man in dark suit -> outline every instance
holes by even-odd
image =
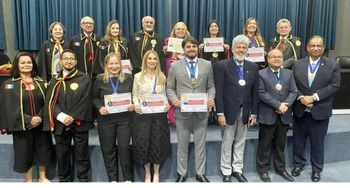
[[[293,120],[291,107],[296,99],[297,93],[297,89],[292,71],[281,67],[283,62],[283,55],[281,51],[277,49],[273,49],[268,54],[267,60],[268,60],[269,67],[259,71],[259,111],[258,115],[259,129],[259,142],[256,161],[257,165],[257,170],[262,181],[267,182],[271,182],[268,172],[270,164],[271,149],[273,152],[273,160],[276,173],[278,174],[288,181],[294,181],[293,177],[286,171],[285,164],[285,157],[284,152],[288,127],[288,126]]]
[[[215,70],[216,103],[216,108],[218,116],[218,122],[222,127],[221,163],[220,166],[223,177],[223,182],[231,182],[231,173],[235,176],[239,182],[247,182],[247,180],[243,173],[243,163],[245,140],[247,129],[247,125],[254,125],[256,121],[258,97],[258,66],[252,62],[244,60],[247,54],[249,43],[249,39],[243,35],[237,35],[232,42],[232,46],[233,58],[219,61]],[[234,151],[232,154],[232,145],[234,147]]]
[[[281,50],[283,54],[283,67],[286,68],[291,69],[293,65],[294,62],[302,57],[302,44],[300,38],[292,35],[290,33],[292,29],[291,22],[287,19],[283,18],[278,21],[276,27],[277,36],[271,39],[268,44],[268,50],[277,49]]]
[[[209,182],[205,175],[206,149],[206,136],[208,116],[208,112],[181,112],[181,95],[184,93],[207,93],[208,97],[208,101],[207,105],[209,109],[214,106],[215,89],[214,85],[212,63],[198,57],[198,43],[193,37],[188,37],[182,41],[182,47],[184,51],[184,58],[175,62],[171,65],[168,77],[166,90],[168,98],[175,107],[176,123],[176,128],[178,141],[177,160],[177,170],[178,176],[175,182],[182,182],[186,181],[188,168],[188,149],[191,133],[193,134],[193,138],[195,149],[196,180],[200,182]]]
[[[310,144],[310,157],[312,168],[311,180],[314,182],[320,181],[324,163],[324,143],[328,128],[329,119],[332,115],[333,94],[340,88],[340,64],[333,60],[323,56],[324,48],[324,39],[318,35],[311,37],[307,45],[307,50],[309,57],[298,61],[294,64],[293,68],[296,84],[299,91],[298,93],[297,100],[293,106],[294,125],[293,134],[293,155],[294,167],[292,170],[292,174],[294,177],[299,176],[305,165],[306,161],[305,156],[304,157],[306,140],[309,136]]]

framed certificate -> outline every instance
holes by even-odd
[[[224,50],[224,46],[223,48],[224,42],[224,38],[220,37],[216,38],[205,38],[203,39],[204,45],[204,52],[223,52]]]
[[[125,60],[121,60],[122,66],[122,71],[125,73],[132,74],[132,72],[131,72],[133,69],[131,65],[130,59],[123,59]]]
[[[206,93],[181,93],[181,112],[207,112],[208,110],[207,102],[208,100],[208,94]]]
[[[248,48],[248,53],[246,58],[245,59],[252,62],[264,62],[265,60],[265,53],[264,48],[258,48],[252,47],[254,48]]]
[[[131,94],[130,92],[128,93],[123,93],[119,94],[115,93],[110,95],[106,95],[104,96],[104,100],[105,106],[110,114],[117,113],[125,112],[129,110],[127,109],[131,104]]]
[[[182,54],[184,53],[182,47],[182,43],[183,39],[173,38],[174,37],[169,37],[168,40],[167,51],[170,52],[178,53]]]
[[[143,114],[160,113],[165,112],[165,102],[166,98],[165,94],[151,94],[147,95],[140,95],[139,99],[141,110]]]

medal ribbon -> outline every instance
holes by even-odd
[[[311,74],[315,74],[314,73],[319,66],[320,62],[320,60],[315,64],[313,64],[309,63],[309,69]]]
[[[156,94],[156,89],[157,81],[157,77],[153,78],[156,80],[154,80],[153,93]]]
[[[274,71],[273,73],[274,73],[278,84],[280,84],[281,83],[280,78],[279,74],[278,76],[278,71]]]
[[[113,91],[113,93],[117,93],[118,88],[119,84],[119,79],[118,79],[116,84],[113,82],[111,78],[110,79],[110,83],[112,87]]]
[[[237,70],[236,68],[237,72],[238,76],[239,76],[239,80],[244,80],[244,74],[243,65],[239,64],[238,66],[237,64]]]

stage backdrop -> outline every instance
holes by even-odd
[[[282,18],[286,18],[290,20],[292,24],[292,34],[301,37],[304,43],[311,35],[317,34],[326,37],[326,49],[334,49],[336,22],[336,16],[337,0],[13,0],[13,9],[16,31],[16,48],[19,50],[38,50],[43,42],[49,38],[48,27],[52,21],[60,21],[66,26],[66,33],[65,38],[69,39],[74,35],[80,32],[80,19],[84,16],[92,16],[95,20],[95,31],[100,35],[104,35],[106,25],[110,20],[115,19],[120,21],[123,33],[127,38],[132,33],[141,30],[141,20],[143,16],[148,15],[155,17],[156,21],[156,31],[164,37],[168,36],[173,25],[179,21],[184,21],[188,26],[192,36],[200,40],[205,36],[207,24],[211,19],[215,19],[219,21],[221,28],[221,34],[225,37],[227,41],[231,41],[233,37],[241,33],[245,20],[250,17],[256,17],[259,21],[261,30],[266,41],[275,36],[276,22]],[[0,45],[4,42],[0,40]]]

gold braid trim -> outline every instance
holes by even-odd
[[[22,84],[22,80],[21,78],[19,86],[20,88],[20,108],[21,120],[22,128],[25,132],[24,114],[23,107],[23,91]]]

